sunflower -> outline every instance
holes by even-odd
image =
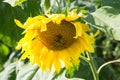
[[[19,20],[16,20],[15,18],[15,23],[20,27],[24,29],[25,29],[22,34],[24,34],[24,37],[19,41],[17,46],[16,49],[21,49],[22,47],[22,51],[20,51],[24,54],[21,57],[22,60],[28,58],[32,64],[36,64],[44,71],[50,71],[53,66],[55,70],[58,74],[60,72],[61,68],[65,67],[66,71],[67,70],[75,65],[79,66],[80,59],[79,61],[80,54],[86,52],[84,51],[90,52],[94,52],[93,44],[94,42],[94,38],[86,33],[89,29],[90,29],[88,25],[84,23],[81,23],[78,19],[84,15],[80,14],[77,14],[76,11],[72,11],[67,14],[68,15],[62,14],[48,14],[44,16],[38,15],[40,16],[33,17],[29,17],[23,25]]]

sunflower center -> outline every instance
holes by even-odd
[[[58,24],[51,22],[47,23],[47,30],[39,33],[41,34],[39,35],[41,39],[41,42],[48,48],[54,50],[61,50],[67,48],[71,45],[72,45],[73,41],[74,43],[75,38],[73,38],[76,34],[76,30],[73,24],[64,20],[59,24]]]

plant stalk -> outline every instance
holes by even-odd
[[[100,66],[98,70],[97,69],[97,74],[99,74],[102,68],[109,64],[113,63],[120,62],[120,59],[116,59],[118,60],[115,60],[107,62]]]
[[[97,70],[94,63],[93,57],[90,55],[92,54],[86,53],[89,60],[89,62],[88,62],[92,71],[94,79],[95,80],[99,80],[99,75],[97,74]]]

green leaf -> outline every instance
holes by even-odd
[[[110,6],[116,9],[116,10],[120,12],[120,3],[119,5],[120,1],[120,0],[102,0],[102,4],[101,2],[102,6]]]
[[[120,40],[120,35],[119,37],[120,31],[120,26],[119,28],[120,24],[120,14],[113,8],[109,6],[105,6],[103,7],[102,7],[97,10],[90,15],[88,15],[85,19],[86,23],[87,21],[89,25],[90,23],[90,25],[100,29],[105,32],[109,34],[111,37],[112,35],[115,40]]]
[[[0,10],[0,18],[1,16],[0,21],[0,36],[1,34],[0,40],[4,41],[2,42],[9,46],[12,47],[10,46],[15,46],[16,42],[17,40],[18,42],[18,38],[19,39],[21,35],[20,36],[21,32],[21,29],[16,26],[14,22],[14,12],[10,5],[0,2],[0,7],[1,5]]]
[[[75,72],[73,77],[77,78],[75,77],[79,78],[82,78],[86,80],[94,80],[93,77],[93,75],[91,71],[90,67],[88,63],[82,60],[79,61],[81,61],[80,65],[79,70]],[[117,80],[115,74],[110,65],[105,66],[102,70],[101,70],[99,78],[101,80]],[[102,59],[98,57],[94,57],[96,56],[92,57],[94,58],[94,60],[96,68],[97,68],[104,63],[106,62]],[[106,74],[107,74],[107,75],[106,76]]]
[[[25,64],[21,61],[19,62],[18,63],[16,67],[17,75],[17,76],[16,80],[55,80],[53,79],[55,75],[55,71],[53,69],[50,73],[49,71],[47,72],[41,71],[43,70],[39,69],[41,68],[36,65],[31,65],[30,63],[26,64]],[[66,73],[63,74],[58,77],[57,76],[57,80],[65,80],[66,79],[65,74]]]
[[[101,71],[99,75],[100,80],[117,80],[116,74],[115,73],[111,65],[110,64],[106,66],[105,66]],[[101,58],[99,57],[95,57],[94,59],[99,67],[104,63],[106,62]],[[107,75],[106,76],[106,74],[107,74]]]
[[[73,77],[77,78],[75,77],[79,78],[82,78],[86,80],[94,80],[93,76],[92,75],[91,68],[90,70],[89,64],[81,59],[80,62],[81,60],[79,68],[77,71],[76,70]]]
[[[10,37],[5,35],[3,37],[3,34],[1,34],[3,32],[0,32],[0,35],[1,35],[0,38],[1,42],[7,46],[11,46],[11,42],[12,44]],[[2,29],[2,28],[1,27],[1,29]]]
[[[8,55],[10,51],[9,52],[9,48],[5,45],[1,43],[0,44],[0,55],[3,55],[4,57]]]
[[[37,73],[38,69],[39,69],[37,65],[32,65],[28,64],[23,66],[22,65],[21,69],[18,70],[17,76],[16,80],[32,80],[36,73]],[[17,67],[18,69],[18,66]]]
[[[5,2],[9,4],[13,7],[17,6],[21,4],[27,0],[5,0],[2,2]]]
[[[48,10],[50,7],[50,0],[45,0],[44,5],[46,10]]]
[[[41,3],[40,4],[43,9],[44,13],[48,12],[48,11],[50,8],[50,0],[41,0]]]
[[[17,0],[14,2],[14,6],[20,5],[21,4],[27,0]]]
[[[16,68],[16,63],[17,62],[13,63],[7,66],[4,70],[4,72],[3,70],[0,74],[0,80],[16,80],[16,70],[15,72]]]
[[[40,7],[39,3],[40,5],[40,1],[38,0],[28,0],[30,1],[26,1],[23,5],[22,7],[18,6],[16,7],[12,7],[8,4],[4,3],[1,1],[0,2],[0,40],[4,41],[2,42],[4,43],[10,47],[14,48],[15,47],[17,43],[20,39],[22,36],[21,34],[23,30],[16,25],[14,21],[14,19],[18,19],[19,20],[23,23],[25,22],[28,17],[38,15],[39,13]]]
[[[10,52],[9,47],[0,40],[0,71],[3,69],[3,65],[6,60],[8,55],[9,55]]]
[[[46,72],[42,71],[36,64],[32,65],[29,63],[27,63],[23,61],[18,61],[13,63],[12,63],[8,65],[7,64],[7,68],[6,66],[5,68],[0,74],[0,80],[77,80],[75,79],[80,80],[84,80],[81,78],[67,78],[65,75],[66,71],[64,70],[65,71],[60,74],[57,75],[59,76],[55,78],[55,71],[54,70]],[[5,74],[6,73],[8,74]]]

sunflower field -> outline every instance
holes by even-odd
[[[0,80],[120,80],[120,0],[0,0]]]

